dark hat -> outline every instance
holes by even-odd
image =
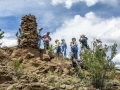
[[[60,40],[56,39],[55,42],[59,41]]]
[[[43,28],[39,28],[38,30],[43,30]]]
[[[73,39],[76,40],[76,38],[72,38],[73,41]]]
[[[47,34],[50,34],[50,32],[47,32]]]

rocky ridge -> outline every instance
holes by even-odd
[[[34,49],[30,48],[31,49],[25,48],[14,47],[8,48],[9,47],[5,47],[0,49],[0,86],[0,90],[97,90],[92,87],[93,86],[88,86],[84,84],[83,83],[82,79],[79,78],[75,75],[74,68],[72,68],[72,63],[69,59],[61,57],[55,57],[57,56],[53,53],[49,51],[43,50]],[[14,60],[19,61],[21,65],[25,67],[24,69],[21,69],[17,71],[16,72],[14,68],[11,64]],[[115,89],[107,89],[110,90],[119,90],[119,86],[115,86]],[[117,73],[117,79],[120,80],[120,73]]]

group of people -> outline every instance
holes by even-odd
[[[48,49],[49,47],[49,42],[51,41],[50,32],[47,32],[45,36],[44,34],[42,37],[41,32],[43,29],[44,28],[40,28],[39,30],[38,28],[38,39],[39,37],[38,45],[40,48],[41,44],[41,40],[43,40],[44,44],[44,49]]]
[[[66,53],[67,45],[65,41],[65,39],[61,39],[61,44],[60,42],[57,38],[55,41],[56,45],[55,44],[56,53],[59,54],[63,54],[61,55],[66,56]]]
[[[44,34],[42,37],[41,32],[43,29],[44,28],[40,28],[39,30],[38,28],[38,37],[39,41],[38,42],[38,46],[41,46],[41,40],[43,40],[44,44],[44,48],[47,49],[48,49],[49,45],[50,40],[51,42],[50,32],[47,32],[45,36]],[[20,44],[21,40],[20,40],[22,36],[22,30],[23,29],[19,28],[16,34],[16,35],[18,42],[18,47]]]
[[[38,28],[38,39],[39,37],[38,45],[40,48],[42,39],[44,43],[44,49],[49,49],[49,42],[52,40],[50,36],[50,32],[47,32],[45,36],[44,34],[42,37],[41,32],[43,29],[44,28],[40,28],[39,30]],[[63,54],[61,55],[66,56],[67,45],[65,41],[65,39],[61,39],[61,43],[57,38],[55,41],[56,46],[55,44],[56,53],[59,54]],[[90,50],[90,48],[87,41],[88,39],[85,35],[81,35],[79,41],[81,45],[80,57],[82,57],[83,53],[82,55],[82,51],[84,50],[84,48],[88,50]],[[71,53],[73,53],[75,54],[75,59],[78,59],[78,45],[76,39],[77,38],[72,38],[72,39],[71,43],[70,41]],[[96,46],[100,49],[98,50],[102,50],[103,46],[102,45],[102,41],[100,39],[96,39],[95,44],[96,42]],[[18,46],[20,43],[20,38],[22,35],[22,31],[20,27],[18,31],[16,34],[18,41]]]
[[[67,45],[65,41],[65,39],[61,39],[62,42],[60,43],[58,39],[55,40],[56,46],[55,44],[56,52],[57,54],[61,54],[65,56],[66,56],[66,53]],[[88,39],[85,35],[81,35],[79,41],[80,45],[81,44],[80,52],[79,56],[80,54],[80,58],[81,60],[83,55],[84,49],[85,49],[89,51],[91,51],[90,47],[89,46],[87,41]],[[71,52],[72,53],[75,55],[75,59],[78,59],[78,45],[76,39],[77,38],[72,38],[72,41],[70,42]],[[100,39],[96,39],[96,41],[94,41],[96,44],[96,48],[97,46],[100,51],[103,49],[102,42]]]

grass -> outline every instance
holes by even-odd
[[[11,62],[11,66],[12,66],[14,71],[15,71],[16,74],[20,73],[21,75],[23,72],[23,71],[26,67],[19,62],[19,60],[14,60]]]

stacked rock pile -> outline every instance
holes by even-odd
[[[25,47],[38,48],[38,40],[37,27],[36,19],[34,15],[29,15],[31,14],[27,15],[26,15],[22,17],[21,27],[22,31],[22,35],[20,45],[21,47]]]

